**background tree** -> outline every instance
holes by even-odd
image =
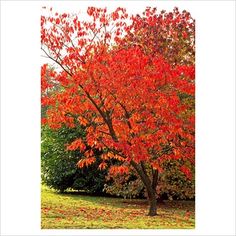
[[[189,12],[185,11],[180,12],[176,6],[173,10],[173,12],[167,12],[163,9],[158,15],[156,8],[147,7],[142,16],[138,15],[132,17],[132,29],[134,30],[129,32],[125,40],[127,47],[134,45],[140,45],[145,53],[149,55],[155,56],[162,55],[172,66],[179,65],[193,65],[195,62],[195,20],[191,16]]]
[[[41,170],[42,182],[51,188],[52,188],[63,193],[66,189],[71,188],[75,190],[82,190],[88,193],[94,193],[99,194],[103,193],[104,186],[105,182],[106,170],[101,171],[97,171],[99,163],[98,162],[93,165],[83,169],[77,168],[78,161],[82,158],[82,154],[78,150],[69,152],[65,150],[65,142],[71,142],[79,136],[81,137],[85,136],[84,130],[78,125],[74,128],[69,128],[64,126],[57,130],[53,130],[46,126],[42,126],[41,161]],[[99,151],[94,150],[96,155],[100,155]]]
[[[155,41],[151,40],[146,43],[146,47],[138,43],[130,44],[130,33],[140,33],[143,39],[146,35],[142,32],[143,25],[139,23],[133,24],[139,16],[129,16],[124,8],[117,8],[113,13],[107,13],[106,9],[89,7],[87,12],[90,17],[88,21],[81,20],[76,16],[71,16],[67,14],[57,14],[41,18],[41,39],[43,52],[61,68],[54,71],[49,76],[46,72],[46,64],[42,68],[42,83],[45,91],[49,88],[52,81],[60,84],[63,89],[52,96],[42,96],[42,104],[49,106],[44,121],[52,128],[58,129],[63,125],[74,128],[77,121],[83,126],[86,132],[86,137],[75,139],[72,143],[68,143],[67,150],[79,150],[85,156],[77,163],[80,168],[94,163],[96,159],[92,148],[102,150],[100,169],[106,169],[108,160],[113,159],[118,162],[109,168],[109,173],[113,175],[128,173],[131,169],[135,171],[145,186],[150,204],[149,216],[156,215],[156,190],[159,172],[163,170],[161,167],[165,161],[175,159],[182,160],[182,165],[178,168],[188,176],[190,171],[187,163],[194,163],[194,122],[193,115],[185,112],[192,107],[181,101],[180,94],[186,94],[194,96],[194,63],[171,63],[160,53],[147,53]],[[147,8],[143,15],[147,15],[144,21],[151,22],[152,26],[158,28],[158,18],[155,11]],[[187,23],[182,27],[188,28],[193,20],[182,13],[183,21]],[[170,21],[164,20],[161,24],[169,25]],[[86,147],[86,143],[90,146],[90,151]],[[177,22],[181,19],[173,17]]]

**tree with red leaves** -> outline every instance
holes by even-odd
[[[158,15],[155,8],[146,8],[142,15],[130,16],[124,8],[117,8],[113,13],[108,13],[106,8],[89,7],[87,11],[89,20],[80,19],[78,15],[52,13],[48,16],[41,16],[41,48],[45,55],[54,63],[53,67],[46,64],[41,67],[42,106],[47,106],[46,117],[42,118],[42,123],[48,125],[53,129],[57,129],[63,126],[74,127],[79,124],[83,126],[86,131],[86,138],[79,137],[71,143],[65,144],[67,150],[80,150],[84,157],[77,164],[80,169],[95,163],[94,149],[102,150],[103,154],[99,157],[101,162],[99,169],[109,168],[109,174],[114,175],[129,173],[132,168],[141,179],[146,189],[150,206],[148,215],[153,216],[157,214],[156,189],[158,182],[158,174],[163,170],[161,166],[167,160],[183,160],[183,163],[194,163],[194,112],[189,112],[192,108],[190,104],[182,102],[181,95],[194,97],[195,68],[194,63],[194,22],[189,13],[184,10],[181,14],[176,7],[172,13],[167,13],[163,11]],[[190,170],[186,164],[178,166],[190,179],[191,175]],[[115,160],[112,166],[108,165],[111,159]]]

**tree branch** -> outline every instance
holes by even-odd
[[[156,189],[157,184],[158,180],[158,171],[157,170],[153,170],[153,169],[152,167],[153,173],[152,186],[153,189]]]
[[[48,58],[52,60],[60,66],[68,75],[72,76],[74,74],[71,73],[67,70],[65,68],[61,63],[48,54],[45,50],[45,48],[44,50],[41,46],[41,48],[45,54],[46,54]]]

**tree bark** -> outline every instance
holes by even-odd
[[[153,216],[157,215],[157,204],[156,195],[154,191],[152,189],[151,192],[150,196],[148,196],[149,198],[149,211],[148,216]]]
[[[148,215],[150,216],[154,216],[157,215],[157,209],[156,192],[156,186],[153,186],[151,181],[146,172],[143,165],[141,166],[133,161],[131,161],[131,165],[133,166],[137,173],[140,177],[147,191],[149,203],[149,211]]]
[[[157,215],[157,205],[156,195],[156,191],[155,187],[154,189],[152,185],[147,185],[147,186],[145,185],[147,191],[149,203],[149,211],[148,215],[151,216],[153,216]]]

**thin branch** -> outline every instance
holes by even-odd
[[[65,67],[58,61],[48,54],[45,50],[45,48],[44,50],[41,46],[41,48],[47,56],[48,58],[52,60],[60,66],[65,72],[71,76],[72,76],[72,73],[71,73],[65,69]]]

